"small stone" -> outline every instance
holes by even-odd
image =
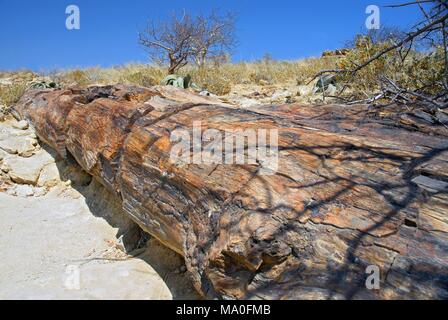
[[[0,168],[1,171],[5,173],[8,173],[10,169],[9,168],[5,163],[2,163],[1,167]]]
[[[308,96],[312,94],[313,90],[312,86],[302,85],[301,84],[298,88],[297,93],[298,96]]]
[[[22,120],[13,124],[13,127],[20,130],[25,130],[29,128],[29,125],[27,121],[26,120]]]
[[[41,171],[37,182],[37,186],[42,187],[51,187],[49,188],[56,186],[61,180],[59,170],[55,162],[50,164],[46,165]]]
[[[2,149],[0,149],[0,161],[1,161],[8,156],[10,155]]]
[[[2,104],[0,104],[0,122],[5,121],[6,116],[5,115],[6,106]]]
[[[15,188],[8,188],[6,192],[8,195],[15,196],[17,195]]]
[[[33,188],[29,185],[17,185],[15,189],[17,196],[22,197],[28,197],[33,196],[34,192]]]
[[[184,265],[181,266],[174,270],[174,273],[177,274],[182,274],[186,272],[187,270],[186,266]]]
[[[37,197],[41,197],[46,195],[47,191],[48,190],[44,187],[36,187],[38,188],[34,188],[34,196]]]
[[[89,185],[92,180],[92,177],[87,173],[78,166],[80,165],[74,164],[68,164],[64,169],[64,180],[69,180],[71,181],[71,185],[78,186],[85,186]]]
[[[37,140],[27,137],[11,136],[5,139],[0,140],[0,148],[9,153],[10,154],[18,154],[24,157],[28,157],[32,155],[36,148]]]
[[[336,79],[335,75],[325,75],[321,77],[320,78],[315,85],[314,90],[314,92],[325,92],[330,84],[334,86],[336,85]]]
[[[271,101],[274,102],[278,101],[282,101],[282,102],[287,99],[287,98],[292,96],[292,93],[288,90],[285,89],[281,90],[276,90],[273,94],[271,98]]]
[[[204,90],[200,92],[199,95],[204,96],[211,96],[212,95],[209,91],[205,90]]]
[[[41,171],[47,164],[54,163],[54,159],[50,154],[43,150],[41,150],[33,156],[29,158],[25,158],[16,156],[12,156],[8,157],[3,160],[2,171],[7,172],[12,180],[17,183],[22,184],[26,184],[35,185],[39,177]]]
[[[335,85],[331,84],[329,84],[325,92],[326,95],[333,96],[337,93],[337,87]]]

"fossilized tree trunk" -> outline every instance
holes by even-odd
[[[172,249],[184,256],[196,287],[205,297],[259,298],[448,298],[448,142],[442,129],[411,123],[405,128],[369,117],[367,106],[312,106],[290,105],[242,110],[213,99],[200,97],[182,90],[165,87],[143,88],[111,86],[81,89],[29,91],[14,108],[16,115],[29,120],[40,138],[64,156],[69,151],[83,168],[96,178],[121,200],[124,211],[144,229]],[[279,134],[279,169],[272,175],[261,175],[259,165],[195,164],[180,166],[171,161],[170,152],[173,146],[170,135],[174,130],[184,129],[191,133],[195,121],[200,121],[203,129],[277,129]],[[372,265],[379,266],[381,281],[379,290],[367,290],[366,285],[366,268]]]

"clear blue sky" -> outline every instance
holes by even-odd
[[[325,49],[333,49],[341,47],[356,33],[365,30],[366,8],[368,4],[375,4],[379,6],[406,1],[402,0],[277,0],[266,1],[244,0],[72,0],[0,0],[0,70],[11,70],[26,68],[38,71],[47,71],[59,68],[120,65],[129,62],[147,62],[145,52],[137,43],[138,30],[144,26],[147,18],[163,19],[174,11],[180,12],[184,9],[192,13],[206,13],[214,8],[234,11],[238,14],[237,31],[239,46],[235,49],[234,60],[250,60],[259,58],[268,52],[276,59],[293,59],[318,55]],[[399,9],[381,8],[382,25],[410,26],[421,16],[416,9],[405,8]],[[65,27],[66,14],[64,9],[71,4],[79,5],[81,15],[81,29],[68,31]]]

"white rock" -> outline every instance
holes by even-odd
[[[293,94],[289,91],[285,89],[281,89],[283,90],[276,90],[273,94],[271,98],[271,101],[274,102],[286,100],[286,99],[291,97],[292,95]]]
[[[66,178],[66,180],[70,180],[72,185],[79,186],[86,186],[90,184],[92,180],[92,178],[89,174],[84,171],[76,164],[66,164],[65,162],[63,172],[64,170],[64,175]]]
[[[36,187],[38,188],[34,188],[34,196],[37,197],[41,197],[46,195],[47,193],[47,189],[44,187]]]
[[[8,85],[12,85],[13,83],[13,82],[12,78],[8,77],[10,78],[0,78],[0,84],[3,85],[7,86]]]
[[[59,170],[56,164],[57,163],[52,163],[45,166],[40,173],[40,175],[37,184],[40,187],[51,187],[49,188],[56,186],[61,180]]]
[[[34,152],[38,143],[37,140],[29,137],[15,136],[11,135],[4,139],[0,140],[0,148],[9,153],[10,154],[18,154],[22,156],[27,157],[31,156]]]
[[[29,125],[27,121],[26,120],[23,120],[13,123],[13,127],[20,130],[25,130],[29,128]]]
[[[10,169],[9,166],[6,165],[5,162],[2,162],[0,168],[1,171],[5,173],[8,173]]]
[[[6,192],[8,195],[15,196],[17,195],[15,188],[8,188]]]
[[[335,85],[331,84],[329,84],[328,87],[325,92],[326,95],[334,96],[337,92],[337,87]]]
[[[200,92],[199,95],[204,96],[217,96],[213,94],[206,90],[204,90]]]
[[[312,94],[313,92],[313,87],[311,86],[304,85],[300,85],[299,87],[298,85],[298,90],[297,92],[299,96],[308,96]]]
[[[0,161],[1,161],[8,156],[10,155],[2,149],[0,149]]]
[[[17,196],[22,197],[28,197],[33,196],[34,192],[33,188],[29,185],[17,185],[15,189]]]
[[[16,123],[11,121],[7,121],[5,122],[0,123],[0,140],[7,140],[8,138],[15,137],[19,137],[30,136],[32,132],[31,129],[24,130],[20,130],[16,128],[13,127],[13,123]]]
[[[54,158],[50,154],[44,150],[39,150],[33,157],[27,158],[20,157],[16,156],[12,157],[8,157],[3,160],[2,170],[8,172],[9,176],[14,182],[22,184],[26,184],[35,185],[43,168],[47,165],[55,162]]]
[[[232,102],[238,105],[242,108],[249,108],[255,106],[261,105],[260,101],[254,99],[243,97],[241,98],[236,98],[232,100]]]

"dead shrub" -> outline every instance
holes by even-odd
[[[341,73],[337,74],[338,82],[346,87],[345,95],[357,99],[365,98],[377,91],[381,90],[381,78],[386,77],[392,80],[399,86],[408,90],[417,90],[430,94],[441,91],[437,84],[442,81],[444,68],[443,49],[439,48],[429,53],[421,52],[411,49],[403,53],[403,51],[395,50],[388,52],[364,67],[354,75]],[[341,70],[353,70],[360,65],[373,57],[378,53],[391,46],[392,42],[388,40],[376,43],[375,44],[369,36],[358,36],[355,42],[355,46],[342,58],[338,61],[337,68]]]
[[[10,85],[1,85],[0,88],[0,104],[4,105],[7,109],[12,105],[16,103],[24,93],[26,91],[27,87],[27,86],[26,82],[17,82],[19,83],[14,83]],[[6,111],[8,110],[4,110],[2,111]]]

